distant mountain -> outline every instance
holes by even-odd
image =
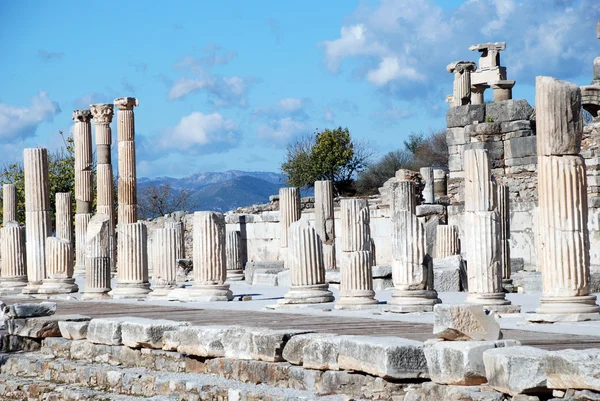
[[[285,186],[285,177],[280,174],[269,172],[248,172],[236,170],[232,170],[224,172],[213,172],[199,173],[179,179],[170,177],[147,178],[143,177],[138,179],[138,189],[154,185],[161,185],[169,182],[173,191],[186,190],[191,191],[190,204],[194,210],[213,210],[223,212],[230,211],[242,206],[247,206],[259,203],[268,203],[270,195],[278,194],[280,188]]]

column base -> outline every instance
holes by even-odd
[[[505,292],[500,292],[498,293],[468,293],[466,300],[466,303],[472,303],[477,304],[494,306],[501,305],[509,305],[512,303],[505,298]]]
[[[38,291],[39,294],[65,294],[78,292],[79,290],[78,286],[75,283],[75,279],[71,278],[62,278],[56,279],[48,278],[43,280],[43,284]]]
[[[438,293],[434,290],[394,290],[392,297],[384,308],[385,312],[400,313],[425,312],[432,312],[434,305],[441,303],[441,300],[437,297]]]
[[[7,278],[5,277],[0,279],[0,295],[13,295],[22,293],[23,288],[27,286],[27,276],[22,276],[20,277],[15,277]]]
[[[318,285],[295,286],[292,285],[289,291],[284,295],[284,299],[277,300],[279,305],[296,304],[309,304],[333,302],[335,299],[332,293],[328,290],[329,286],[328,284],[316,284]]]
[[[233,297],[229,284],[213,285],[207,285],[195,284],[189,289],[177,293],[177,295],[182,294],[178,299],[189,302],[202,302],[225,301],[231,301]]]
[[[150,288],[150,283],[146,282],[126,283],[121,283],[117,282],[115,288],[110,295],[115,299],[135,299],[144,298],[152,291]]]
[[[244,280],[245,276],[243,270],[228,270],[227,273],[227,280],[230,281],[239,281]]]
[[[571,322],[598,321],[600,320],[600,313],[581,313],[559,314],[546,314],[534,313],[526,316],[525,321],[531,323],[548,323]]]
[[[555,297],[547,296],[549,297],[542,296],[540,299],[541,306],[536,309],[536,314],[551,314],[555,315],[566,314],[587,314],[591,313],[595,314],[600,312],[600,307],[596,303],[596,296],[592,295],[587,295],[585,296],[575,296]]]
[[[83,300],[109,300],[113,298],[109,295],[111,288],[105,288],[103,289],[94,289],[91,291],[87,291],[83,293],[80,299]]]
[[[148,296],[149,299],[172,299],[171,295],[173,291],[179,289],[183,289],[183,285],[181,283],[180,285],[176,284],[168,285],[157,286],[153,287],[153,290]]]
[[[356,290],[354,291],[342,291],[339,298],[336,302],[335,309],[342,310],[353,310],[370,309],[377,308],[380,302],[374,298],[375,292],[371,290]]]
[[[21,294],[27,294],[25,295],[33,294],[37,294],[39,290],[39,289],[43,283],[42,281],[38,282],[28,282],[26,286],[22,288]]]

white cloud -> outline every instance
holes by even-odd
[[[284,146],[292,139],[300,135],[310,133],[310,127],[304,122],[295,120],[290,117],[280,119],[272,121],[268,124],[259,125],[257,129],[257,134],[258,138],[266,141],[275,147],[280,147]]]
[[[332,41],[324,41],[326,57],[329,70],[333,72],[337,72],[342,61],[346,58],[350,56],[377,55],[386,53],[385,47],[368,37],[369,33],[364,23],[350,26],[342,26],[340,33],[340,38]]]
[[[413,68],[406,66],[402,66],[397,57],[383,57],[377,69],[368,71],[367,76],[368,81],[377,86],[382,86],[391,81],[401,78],[405,78],[411,80],[422,80],[425,78]]]
[[[46,92],[41,91],[39,94],[31,98],[31,106],[27,107],[16,107],[0,103],[0,142],[8,142],[16,140],[21,140],[35,135],[38,125],[44,122],[51,122],[56,114],[61,112],[59,104],[49,98]]]
[[[204,89],[215,84],[212,84],[207,80],[199,78],[200,79],[179,78],[174,83],[169,91],[168,96],[169,100],[173,100],[178,99],[186,95],[202,89]]]
[[[304,120],[308,119],[307,109],[311,104],[311,100],[306,98],[298,98],[286,97],[288,98],[283,98],[271,105],[259,106],[254,108],[253,113],[254,117],[267,117],[271,119],[282,119],[286,117],[293,117],[298,120]]]

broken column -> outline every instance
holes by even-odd
[[[447,71],[454,74],[454,85],[452,105],[454,107],[471,104],[471,73],[476,70],[476,65],[474,62],[458,61],[449,64],[447,67]]]
[[[93,170],[91,123],[92,114],[90,110],[74,110],[72,117],[75,122],[73,133],[75,169],[74,167],[76,209],[75,218],[75,261],[74,274],[82,276],[85,272],[85,257],[84,253],[85,245],[85,233],[87,229],[87,225],[92,216],[93,188],[92,180]]]
[[[15,184],[3,184],[3,223],[4,227],[8,222],[18,221],[17,216],[16,188]]]
[[[151,292],[148,274],[148,255],[147,246],[148,242],[146,225],[140,222],[125,224],[119,224],[118,253],[119,267],[117,273],[117,279],[115,288],[111,294],[114,298],[144,298],[147,294]]]
[[[314,208],[315,212],[315,221],[317,233],[321,238],[323,245],[323,253],[325,268],[327,270],[332,270],[336,269],[335,240],[333,191],[334,190],[332,181],[316,181],[314,186],[315,204]]]
[[[89,106],[94,119],[96,139],[97,173],[96,181],[97,191],[97,213],[108,216],[110,225],[109,230],[109,252],[111,274],[116,273],[116,248],[115,227],[114,204],[114,187],[113,174],[111,160],[111,154],[112,134],[110,126],[114,112],[114,106],[111,104],[97,104]]]
[[[433,168],[434,182],[434,188],[435,200],[437,201],[441,198],[447,197],[447,176],[446,171],[440,168]]]
[[[436,258],[442,259],[451,256],[460,254],[460,248],[459,231],[458,226],[454,225],[437,225],[436,244]]]
[[[325,270],[323,261],[322,242],[314,227],[306,220],[299,220],[292,223],[289,228],[289,246],[288,251],[287,264],[290,270],[290,276],[291,286],[289,291],[284,295],[284,299],[278,301],[279,305],[300,304],[308,304],[332,302],[334,298],[332,294],[329,290],[329,286],[325,281]]]
[[[185,258],[185,240],[184,236],[185,232],[184,227],[184,222],[172,221],[170,222],[165,222],[164,228],[176,229],[176,237],[177,244],[176,251],[176,259],[181,259]]]
[[[0,233],[0,253],[2,256],[2,264],[0,280],[0,295],[17,294],[27,285],[27,273],[25,261],[26,254],[25,247],[25,237],[23,229],[17,221],[5,221]],[[6,190],[6,183],[4,187]],[[6,209],[6,203],[4,205]]]
[[[135,129],[133,108],[138,105],[138,99],[130,97],[114,99],[114,104],[118,109],[118,164],[119,168],[118,189],[118,224],[129,224],[137,222],[136,162],[135,143]]]
[[[423,204],[431,204],[435,203],[434,178],[434,169],[431,167],[424,167],[420,169],[420,173],[425,184],[425,186],[422,192],[423,200]]]
[[[511,272],[510,249],[510,206],[509,189],[507,185],[497,184],[497,209],[499,216],[500,239],[499,237],[500,245],[499,249],[500,255],[499,259],[502,273],[502,284],[504,289],[513,291],[512,282],[510,278]]]
[[[228,301],[234,299],[229,284],[226,284],[226,245],[225,222],[224,217],[221,213],[209,211],[194,212],[193,221],[193,246],[194,284],[190,290],[185,290],[188,300],[195,301]]]
[[[177,283],[176,278],[177,265],[179,241],[178,240],[178,231],[174,228],[163,228],[154,230],[152,244],[153,250],[152,250],[154,270],[154,283],[152,297],[168,296],[170,292],[174,289],[183,287],[183,283]]]
[[[56,294],[77,292],[79,289],[73,277],[74,269],[72,238],[72,216],[71,193],[56,193],[56,208],[55,217],[56,225],[56,237],[49,237],[46,242],[46,277],[43,281],[43,285],[39,288],[39,293],[48,294]]]
[[[471,104],[476,105],[483,104],[485,103],[484,98],[484,96],[485,90],[489,88],[489,85],[485,84],[477,84],[473,85],[472,83],[471,90]]]
[[[243,269],[241,235],[240,231],[232,230],[227,232],[226,243],[226,254],[227,276],[227,280],[238,281],[244,279],[244,273]]]
[[[495,81],[490,82],[490,85],[493,90],[494,98],[494,102],[504,101],[512,99],[512,89],[515,84],[515,80],[501,80]]]
[[[26,148],[24,152],[24,163],[26,218],[26,237],[27,251],[26,256],[28,285],[21,291],[25,294],[36,294],[46,276],[45,253],[46,238],[52,233],[49,194],[48,157],[46,148]]]
[[[505,312],[515,312],[519,310],[517,306],[508,307],[511,301],[506,300],[502,287],[502,272],[500,262],[500,233],[499,214],[496,208],[496,193],[495,184],[492,180],[488,155],[488,150],[481,148],[464,150],[465,190],[465,211],[464,215],[465,239],[463,243],[465,247],[468,264],[468,291],[467,302],[482,304],[490,309]]]
[[[300,203],[300,192],[299,188],[293,187],[286,188],[280,188],[279,193],[280,242],[280,246],[282,249],[282,254],[281,256],[285,262],[288,245],[288,230],[291,223],[300,219],[301,214]]]
[[[85,278],[85,287],[83,292],[82,299],[108,299],[112,298],[108,294],[111,289],[110,254],[109,240],[110,234],[110,217],[104,214],[96,214],[90,219],[86,233],[85,260],[86,267]]]
[[[395,288],[387,307],[387,311],[400,313],[433,311],[433,306],[441,302],[437,296],[437,292],[433,288],[433,274],[432,259],[426,252],[425,228],[415,214],[416,206],[416,192],[414,183],[410,181],[399,181],[395,186],[392,197],[392,276]]]
[[[340,259],[340,297],[336,303],[335,309],[356,309],[371,308],[377,305],[378,301],[374,298],[372,270],[373,258],[371,247],[370,224],[370,213],[367,199],[342,199],[340,203],[341,223],[342,229],[341,236],[342,252]]]
[[[596,303],[596,297],[589,293],[589,244],[586,169],[580,150],[582,137],[581,92],[577,85],[548,77],[537,77],[536,82],[537,145],[538,163],[539,221],[539,238],[537,254],[542,273],[542,295],[537,313],[546,315],[546,320],[585,320],[592,314],[596,319],[600,308]]]

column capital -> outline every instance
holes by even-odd
[[[72,119],[76,122],[88,122],[92,119],[92,115],[90,110],[74,110],[72,114]]]
[[[114,101],[114,105],[120,110],[132,110],[134,106],[135,107],[139,105],[137,98],[129,97],[124,97],[120,98],[116,98]]]
[[[92,114],[96,124],[100,124],[104,123],[107,124],[111,123],[114,113],[114,108],[113,104],[94,104],[90,106]]]

